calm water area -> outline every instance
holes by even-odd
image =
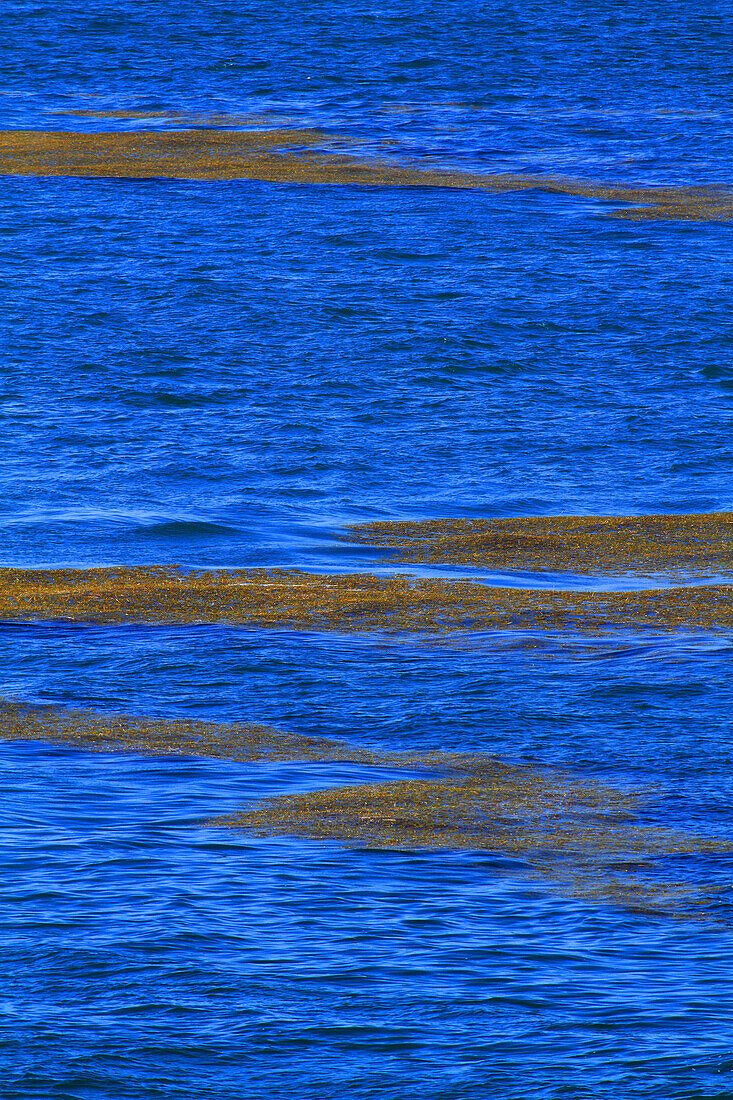
[[[372,520],[733,510],[733,228],[726,222],[617,220],[612,201],[543,192],[180,180],[4,177],[0,214],[0,566],[277,566],[323,572],[386,570],[379,553],[344,541],[345,525]],[[374,779],[374,770],[357,764],[249,764],[179,757],[146,757],[1,741],[0,1096],[9,1100],[405,1100],[718,1099],[733,1097],[732,856],[714,857],[719,883],[707,919],[677,919],[565,893],[520,861],[481,852],[384,851],[309,840],[247,837],[206,823],[264,796]],[[523,172],[629,184],[733,184],[732,33],[723,4],[494,0],[279,3],[6,0],[0,25],[0,127],[10,130],[177,129],[181,122],[64,114],[139,110],[239,118],[222,126],[315,129],[347,140],[351,155],[480,172]],[[592,639],[567,633],[466,633],[445,639],[196,626],[0,623],[3,697],[114,713],[252,721],[378,749],[481,750],[626,788],[652,788],[661,823],[733,839],[733,637],[630,629]],[[497,577],[497,583],[567,587],[646,583],[560,575]]]

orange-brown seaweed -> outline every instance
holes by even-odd
[[[401,562],[441,563],[520,571],[568,571],[590,575],[635,573],[648,575],[711,576],[733,572],[733,512],[681,515],[528,517],[496,519],[447,518],[420,522],[380,522],[356,525],[348,528],[349,541],[383,549],[390,558]]]
[[[0,569],[0,619],[7,621],[50,621],[114,623],[229,623],[252,627],[316,630],[440,633],[469,630],[562,629],[596,632],[613,627],[650,627],[660,630],[712,630],[733,628],[733,588],[723,584],[616,592],[560,591],[499,588],[471,581],[451,581],[398,574],[384,577],[369,574],[317,575],[294,571],[256,569],[187,571],[173,567],[141,567],[133,568],[33,570]]]
[[[333,140],[311,130],[246,130],[196,129],[86,133],[63,131],[0,131],[0,174],[10,175],[223,180],[245,179],[288,183],[480,189],[493,192],[538,191],[598,200],[613,206],[604,213],[632,220],[729,220],[733,215],[733,188],[686,186],[640,186],[632,184],[610,184],[555,176],[518,173],[489,174],[406,165],[377,158],[352,158],[336,152],[313,152],[312,145],[333,145]],[[107,117],[130,117],[127,112],[105,112]]]
[[[429,778],[392,780],[267,799],[250,808],[213,820],[209,823],[261,836],[290,836],[384,849],[475,851],[521,860],[527,869],[578,897],[624,905],[654,913],[696,914],[713,894],[728,886],[700,880],[699,857],[730,854],[733,844],[724,838],[697,835],[644,822],[640,816],[649,792],[626,792],[553,769],[510,763],[491,755],[454,752],[378,753],[339,741],[285,732],[260,723],[144,718],[0,701],[0,737],[4,740],[36,741],[89,751],[206,757],[256,763],[289,761],[342,762],[431,774]],[[697,874],[671,881],[666,862],[695,855]]]
[[[130,752],[148,755],[183,755],[256,762],[285,761],[379,763],[381,757],[343,742],[286,732],[261,723],[243,722],[209,722],[191,719],[169,719],[138,717],[51,706],[30,706],[8,700],[0,700],[0,737],[4,740],[38,741],[91,751]]]
[[[438,752],[378,753],[339,741],[285,732],[263,724],[132,717],[0,700],[0,737],[4,740],[34,741],[91,751],[206,757],[256,763],[290,761],[343,762],[432,774],[430,778],[371,783],[268,799],[248,809],[209,822],[260,836],[285,835],[386,849],[483,851],[519,859],[543,878],[560,883],[574,896],[621,904],[658,913],[695,912],[714,888],[694,878],[670,882],[664,859],[730,853],[733,843],[721,838],[701,836],[643,823],[639,816],[645,793],[628,793],[559,771],[509,763],[489,754]]]
[[[729,886],[705,884],[694,874],[686,881],[671,880],[666,865],[671,858],[731,853],[733,843],[642,823],[638,815],[639,797],[533,767],[483,761],[465,769],[469,775],[359,785],[268,799],[247,810],[215,819],[211,823],[262,836],[276,835],[335,841],[353,846],[409,851],[432,850],[468,850],[519,859],[544,878],[555,881],[574,896],[614,903],[650,912],[684,915],[700,909],[714,892]]]

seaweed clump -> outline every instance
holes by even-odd
[[[497,193],[533,191],[592,199],[609,204],[606,215],[633,220],[730,220],[733,216],[733,189],[716,188],[691,185],[644,187],[521,173],[481,174],[459,170],[417,167],[376,158],[358,160],[332,151],[313,152],[313,144],[334,146],[334,139],[309,130],[241,130],[212,128],[217,119],[211,117],[208,128],[81,133],[70,131],[0,131],[0,174],[10,175],[218,180],[246,179],[285,183],[473,189]],[[81,116],[113,119],[145,118],[147,114],[123,111],[92,112],[78,111]],[[175,118],[165,113],[149,112],[147,118]]]
[[[212,820],[208,823],[262,836],[292,836],[388,850],[443,850],[484,852],[520,860],[543,879],[559,883],[573,895],[661,913],[696,912],[720,888],[709,878],[701,882],[700,865],[683,881],[670,881],[668,860],[731,853],[733,843],[721,838],[699,836],[640,823],[641,793],[630,793],[534,766],[512,764],[487,754],[436,752],[379,753],[338,741],[285,732],[259,723],[219,723],[180,719],[139,718],[51,706],[31,706],[0,700],[0,738],[36,742],[91,751],[201,757],[254,763],[287,762],[349,763],[423,773],[431,777],[356,785],[269,799],[249,809]]]
[[[611,628],[646,626],[661,630],[733,628],[733,601],[730,587],[722,584],[626,592],[549,591],[491,587],[477,582],[419,578],[401,574],[383,577],[370,574],[318,575],[295,571],[255,569],[186,571],[175,567],[131,567],[127,568],[35,570],[0,568],[0,618],[6,621],[46,621],[159,624],[228,623],[261,628],[439,634],[470,630],[572,629],[591,634]]]
[[[531,767],[484,760],[458,768],[469,774],[433,779],[413,779],[338,788],[269,799],[247,810],[214,819],[209,823],[261,836],[286,836],[333,841],[350,846],[406,851],[474,851],[521,860],[529,870],[557,883],[573,896],[617,904],[647,912],[674,915],[699,914],[701,908],[729,886],[701,880],[699,857],[733,852],[733,842],[639,823],[640,797]],[[669,878],[671,860],[679,874],[688,859],[694,863],[687,879]]]
[[[0,174],[77,177],[211,179],[263,178],[256,172],[265,170],[276,150],[285,148],[296,150],[322,142],[325,136],[318,131],[303,129],[242,131],[238,130],[195,129],[191,130],[162,130],[78,133],[73,131],[0,131]],[[297,159],[292,152],[290,156],[274,161],[282,167]]]
[[[4,740],[33,741],[100,752],[130,752],[145,755],[180,755],[223,759],[245,762],[273,762],[284,761],[377,763],[379,758],[367,750],[350,747],[347,743],[286,732],[261,723],[209,722],[187,719],[158,719],[96,713],[91,711],[53,706],[31,706],[7,700],[0,700],[0,737]]]
[[[493,519],[446,518],[420,522],[380,522],[355,525],[347,528],[350,541],[382,549],[396,560],[404,562],[446,563],[522,571],[572,571],[589,574],[633,573],[637,574],[706,575],[733,571],[733,512],[683,515],[530,517]]]

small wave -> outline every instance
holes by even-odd
[[[232,399],[232,394],[226,391],[210,392],[198,391],[174,392],[170,390],[162,390],[158,389],[149,391],[130,391],[120,390],[117,395],[125,405],[134,408],[150,409],[156,407],[188,409],[204,407],[208,405],[218,405]]]
[[[238,528],[223,524],[208,521],[192,520],[174,520],[143,525],[137,528],[136,534],[143,537],[158,538],[189,539],[204,537],[210,538],[227,537],[242,534]]]
[[[592,663],[599,662],[679,661],[688,658],[692,660],[714,656],[729,657],[733,652],[733,637],[730,633],[696,632],[657,633],[622,629],[608,630],[592,638],[569,631],[518,630],[510,635],[500,630],[458,632],[448,637],[441,635],[425,636],[429,647],[457,651],[508,653],[530,652],[535,656]],[[405,641],[415,641],[406,636]]]

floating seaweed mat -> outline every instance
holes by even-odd
[[[259,723],[229,723],[176,719],[140,718],[122,715],[106,715],[84,710],[45,706],[31,706],[0,699],[0,739],[36,741],[95,751],[120,751],[159,755],[173,754],[217,758],[239,761],[286,761],[380,763],[382,758],[364,749],[350,747],[347,743],[285,732]]]
[[[733,589],[725,585],[668,588],[629,592],[541,591],[493,587],[473,582],[418,578],[403,574],[383,577],[370,574],[318,575],[295,571],[261,569],[188,571],[174,567],[138,567],[79,570],[44,570],[0,569],[0,619],[7,621],[46,621],[159,624],[230,623],[253,627],[317,630],[441,633],[470,630],[567,629],[595,633],[614,627],[652,627],[658,630],[715,630],[733,628]]]
[[[733,842],[642,824],[638,815],[639,797],[527,766],[512,766],[496,762],[463,765],[469,775],[368,784],[267,799],[253,808],[214,819],[209,823],[260,836],[285,836],[334,841],[351,846],[404,851],[467,850],[520,859],[542,877],[561,883],[573,896],[616,903],[645,911],[681,915],[698,911],[730,886],[716,881],[720,861],[710,860],[701,868],[699,858],[733,852]],[[688,879],[670,881],[670,863],[680,872],[686,863],[692,866]]]
[[[0,174],[10,175],[221,180],[243,179],[310,184],[467,188],[495,192],[538,191],[588,198],[625,206],[604,212],[611,216],[635,220],[729,220],[733,215],[733,189],[695,186],[649,187],[578,180],[554,176],[517,173],[481,174],[455,170],[428,169],[388,162],[377,158],[359,160],[336,153],[315,153],[308,147],[335,142],[314,130],[229,130],[195,129],[83,133],[66,131],[0,131]],[[126,112],[106,112],[109,119],[128,117]]]
[[[453,753],[445,751],[375,752],[343,741],[287,732],[262,723],[228,722],[140,717],[49,705],[36,705],[0,698],[0,739],[33,741],[97,751],[119,751],[161,755],[172,754],[225,759],[244,762],[284,761],[322,763],[354,763],[396,769],[471,772],[490,767],[507,773],[509,768],[492,755],[480,753]]]
[[[136,131],[84,133],[61,131],[0,131],[0,174],[87,177],[212,179],[259,178],[250,172],[267,163],[274,150],[281,147],[300,148],[325,141],[325,134],[309,129],[243,131],[207,129]]]
[[[260,835],[290,835],[386,849],[413,850],[471,850],[521,858],[545,878],[562,882],[574,896],[616,902],[655,912],[678,912],[712,899],[721,888],[709,874],[708,881],[671,882],[664,872],[664,858],[719,855],[733,851],[733,842],[639,824],[640,796],[531,766],[510,764],[486,754],[435,752],[376,753],[337,741],[289,733],[262,724],[140,718],[49,706],[35,707],[0,699],[0,737],[96,751],[205,757],[257,763],[282,761],[343,762],[437,773],[437,778],[368,784],[269,799],[252,809],[214,819],[208,823]]]
[[[421,522],[381,522],[355,525],[348,528],[350,541],[383,549],[394,559],[404,562],[447,563],[526,571],[572,571],[588,574],[632,573],[636,574],[709,575],[733,571],[733,512],[684,515],[649,515],[633,517],[562,516],[497,519],[439,519]]]

